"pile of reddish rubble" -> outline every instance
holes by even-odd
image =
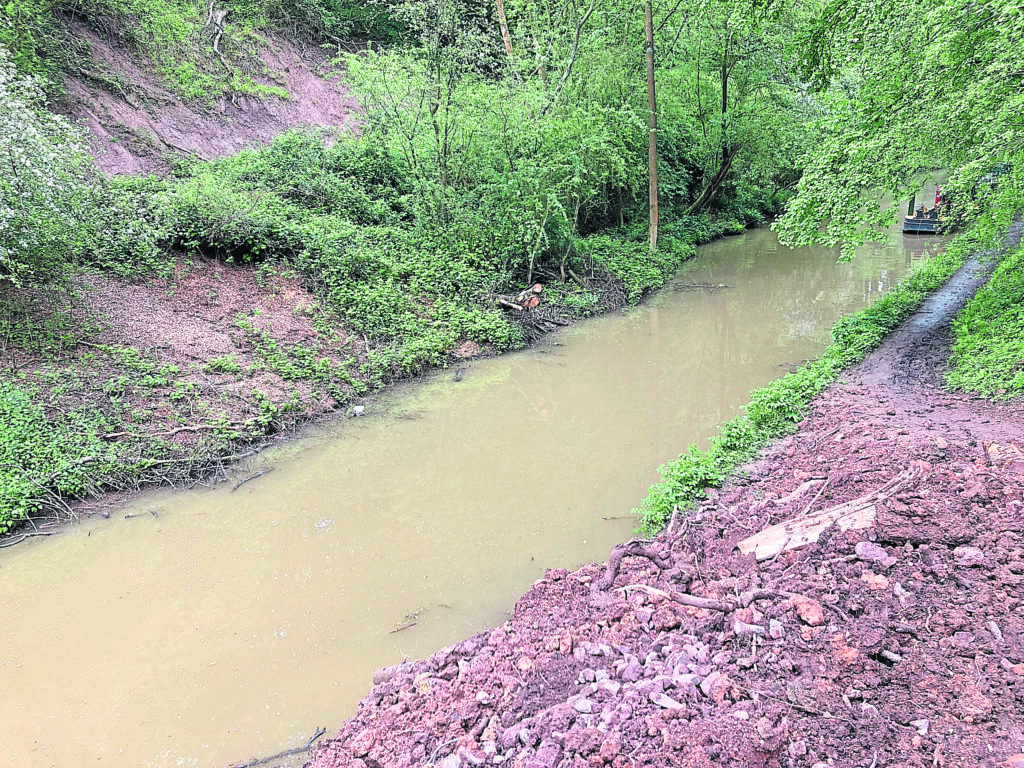
[[[421,660],[378,671],[374,687],[338,735],[313,753],[310,768],[504,765],[524,768],[670,766],[1024,766],[1024,546],[1024,408],[943,392],[939,375],[947,347],[948,321],[958,302],[943,293],[851,375],[819,397],[798,433],[774,446],[741,479],[652,542],[635,542],[616,549],[607,565],[588,565],[576,572],[550,571],[521,599],[507,624]],[[825,528],[817,542],[759,559],[738,552],[737,543],[782,521],[822,519],[834,508],[871,515],[870,527],[843,531],[836,525]]]

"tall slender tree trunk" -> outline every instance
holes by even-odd
[[[652,0],[646,0],[645,7],[646,54],[648,98],[649,114],[648,118],[649,128],[649,177],[650,181],[649,192],[650,219],[649,232],[650,250],[657,250],[658,222],[658,182],[657,159],[657,119],[656,96],[654,65],[654,49]]]
[[[513,52],[512,45],[504,7],[504,0],[496,0],[497,13],[501,32],[509,61],[512,62]]]

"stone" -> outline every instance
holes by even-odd
[[[770,619],[768,634],[773,639],[780,639],[784,637],[785,633],[784,625],[779,621],[775,619]]]
[[[520,722],[512,725],[504,730],[499,740],[502,747],[506,750],[512,749],[519,740],[521,731],[528,730],[525,722]]]
[[[821,626],[824,622],[824,613],[820,604],[813,600],[804,596],[797,596],[793,601],[794,607],[798,616],[802,621],[810,626]]]
[[[790,743],[788,749],[790,756],[794,758],[807,754],[807,749],[806,742],[802,740],[798,740]]]
[[[561,745],[551,739],[545,739],[541,744],[532,760],[525,764],[533,768],[555,768],[561,760],[563,750]]]
[[[684,709],[684,705],[663,693],[655,691],[649,695],[650,700],[655,704],[664,709],[679,710]]]
[[[714,671],[700,682],[700,689],[705,695],[710,697],[712,691],[715,684],[722,676],[721,672]]]
[[[986,622],[986,627],[995,640],[999,642],[1003,642],[1003,636],[1001,631],[997,624],[994,621],[990,620]]]
[[[593,710],[593,703],[588,699],[583,698],[575,702],[573,706],[576,711],[585,714],[590,714]]]
[[[352,407],[351,411],[351,415],[354,417],[363,416],[365,411],[365,406],[358,405]]]
[[[858,558],[863,561],[877,563],[883,568],[888,568],[896,564],[897,559],[891,556],[880,546],[874,542],[866,541],[860,541],[855,548],[855,552]]]
[[[643,668],[635,658],[629,662],[622,670],[619,676],[622,681],[627,682],[636,682],[642,676]]]
[[[694,674],[682,674],[676,673],[672,678],[673,687],[678,691],[693,698],[697,697],[697,686],[700,682],[700,678]]]
[[[986,565],[987,558],[982,550],[976,547],[966,546],[958,546],[953,550],[954,560],[957,565],[968,567],[980,567]]]
[[[601,759],[606,763],[610,763],[616,757],[621,753],[621,737],[616,733],[605,739],[601,746],[599,754]]]
[[[733,625],[733,630],[737,637],[760,636],[764,636],[766,633],[765,627],[759,625],[746,623],[736,619]]]
[[[883,575],[873,573],[872,571],[867,570],[862,573],[861,578],[871,590],[877,590],[888,589],[889,585],[889,580]]]
[[[483,765],[486,761],[486,755],[478,753],[464,745],[459,747],[456,753],[464,766],[476,766]]]
[[[919,720],[910,721],[909,725],[915,728],[918,734],[922,736],[927,735],[929,728],[931,722],[927,719],[917,719]]]
[[[347,746],[352,755],[356,757],[361,757],[369,753],[373,746],[376,740],[375,732],[372,727],[367,727],[362,730],[351,740]]]

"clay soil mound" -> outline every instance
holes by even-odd
[[[378,671],[373,688],[335,739],[319,746],[310,768],[505,765],[533,768],[560,766],[973,766],[1024,765],[1024,712],[1024,409],[943,391],[940,377],[947,354],[949,322],[976,282],[970,266],[877,352],[817,400],[797,433],[775,445],[736,482],[652,542],[634,542],[616,549],[607,565],[588,565],[573,573],[550,571],[519,602],[508,623],[422,660]],[[736,543],[781,521],[812,518],[849,501],[853,509],[873,511],[873,524],[858,531],[827,527],[817,542],[761,560],[739,553]]]

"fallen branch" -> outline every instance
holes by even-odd
[[[264,475],[274,470],[274,466],[255,473],[237,482],[233,487],[231,492],[235,491],[243,485],[248,482]]]
[[[126,431],[111,433],[107,433],[100,436],[103,439],[113,439],[126,436],[138,438],[149,437],[161,437],[172,436],[184,432],[195,432],[208,430],[225,429],[237,429],[242,425],[221,425],[203,424],[205,425],[185,426],[165,431],[152,433],[141,433]]]
[[[224,22],[228,13],[228,10],[214,11],[214,2],[211,2],[209,7],[208,18],[201,31],[203,31],[212,24],[214,26],[215,34],[213,42],[213,49],[219,58],[226,72],[230,75],[232,72],[225,59],[219,47],[220,42],[225,33]]]
[[[788,504],[801,496],[820,483],[827,479],[823,477],[810,478],[799,487],[788,495],[772,501],[773,505],[780,506]]]
[[[309,751],[315,742],[326,733],[326,729],[320,726],[304,746],[289,749],[267,757],[259,759],[254,759],[244,763],[237,764],[231,768],[251,768],[269,763],[276,760]]]
[[[732,287],[726,284],[720,284],[705,282],[694,282],[696,283],[675,284],[671,287],[677,290],[708,290],[713,293],[714,291]]]
[[[643,584],[630,584],[615,590],[624,593],[632,589],[637,589],[650,595],[667,599],[685,606],[725,613],[731,613],[736,610],[747,607],[756,600],[778,598],[790,599],[794,596],[789,593],[771,590],[752,590],[741,594],[734,599],[726,600],[700,597],[676,591],[667,591]]]
[[[832,478],[828,478],[821,487],[818,492],[808,505],[804,509],[801,513],[801,517],[807,515],[827,488]]]
[[[87,456],[71,462],[67,465],[51,473],[37,483],[46,486],[59,476],[71,469],[99,461],[98,457],[92,456]]]
[[[60,532],[59,530],[54,530],[46,531],[39,530],[20,534],[17,537],[7,541],[0,542],[0,548],[4,548],[16,545],[32,537],[39,536],[45,536],[54,535]]]

